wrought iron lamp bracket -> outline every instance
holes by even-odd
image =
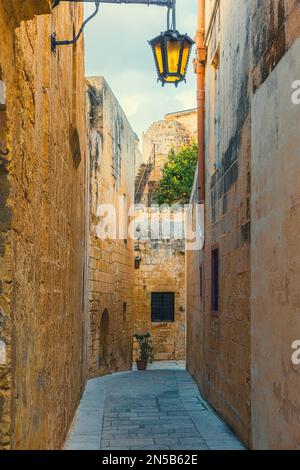
[[[153,5],[165,7],[172,9],[174,4],[176,0],[99,0],[99,3],[120,4],[136,4],[149,5],[147,6]],[[52,0],[52,9],[53,9],[63,2],[82,3],[92,3],[96,1],[94,0]]]
[[[100,5],[100,1],[95,1],[95,11],[85,20],[76,36],[73,39],[69,40],[62,40],[58,41],[56,38],[56,33],[53,33],[50,38],[51,38],[51,52],[55,54],[57,46],[61,46],[68,45],[72,45],[76,44],[80,37],[83,32],[84,29],[88,22],[92,20],[98,13]],[[56,0],[55,7],[59,4],[60,0]]]
[[[93,14],[87,18],[84,22],[77,35],[73,39],[69,40],[57,40],[55,32],[51,36],[51,51],[55,54],[57,46],[72,45],[76,44],[82,33],[87,23],[96,16],[99,10],[100,3],[121,4],[129,4],[154,5],[168,8],[168,29],[170,25],[170,14],[172,11],[172,29],[176,30],[176,21],[175,16],[176,0],[53,0],[52,9],[56,8],[61,2],[84,3],[95,3],[96,8]]]

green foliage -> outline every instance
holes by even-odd
[[[140,348],[140,360],[147,361],[151,363],[152,363],[154,356],[154,350],[150,340],[151,334],[147,333],[142,335],[136,334],[135,333],[134,338],[138,341]]]
[[[162,177],[158,187],[154,194],[154,198],[158,204],[167,204],[171,205],[177,203],[182,205],[189,202],[194,180],[195,172],[197,164],[198,152],[197,144],[195,143],[182,147],[177,154],[174,149],[171,150],[162,171]]]

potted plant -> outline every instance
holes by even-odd
[[[154,356],[154,352],[152,344],[150,339],[151,335],[150,333],[139,335],[141,334],[136,334],[135,333],[134,338],[138,341],[140,349],[140,357],[137,361],[136,359],[137,369],[141,371],[146,371],[148,362],[152,363]]]

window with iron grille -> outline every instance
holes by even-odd
[[[123,322],[125,322],[127,317],[127,304],[125,301],[123,304],[123,310],[122,314]]]
[[[174,322],[175,318],[174,317],[174,302],[175,296],[174,292],[153,292],[151,295],[151,320],[153,323],[164,322]]]

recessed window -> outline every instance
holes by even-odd
[[[211,291],[212,311],[214,313],[218,313],[219,309],[219,248],[215,248],[217,249],[212,250],[211,279]]]
[[[128,244],[128,237],[127,239],[128,233],[128,198],[126,194],[124,192],[123,197],[123,208],[122,206],[123,214],[123,234],[125,246],[129,245]]]
[[[203,267],[201,264],[199,269],[200,285],[200,296],[202,299],[203,295]]]
[[[166,322],[174,322],[175,317],[174,312],[174,307],[175,301],[174,303],[175,296],[174,292],[153,292],[151,295],[151,320],[153,323]]]
[[[123,322],[127,321],[126,320],[127,314],[127,304],[125,301],[123,304],[123,313],[122,311]]]

